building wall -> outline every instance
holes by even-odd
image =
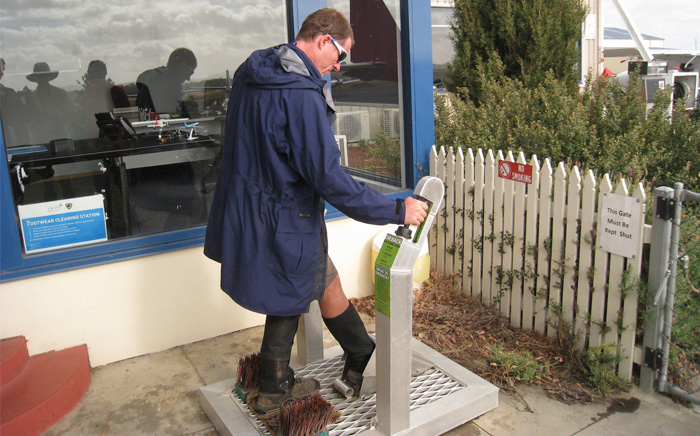
[[[219,265],[203,256],[202,246],[145,257],[0,284],[0,339],[21,335],[27,338],[31,355],[87,343],[91,364],[95,367],[136,356],[155,352],[263,324],[264,316],[242,309],[219,289]],[[328,222],[330,252],[340,273],[348,297],[370,295],[373,291],[370,272],[372,238],[384,228],[359,223],[347,218]]]
[[[628,71],[628,57],[604,57],[604,67],[609,69],[612,73],[616,75]]]

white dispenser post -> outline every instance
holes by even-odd
[[[410,428],[410,390],[412,359],[411,341],[412,337],[412,311],[413,289],[412,269],[443,201],[444,191],[443,181],[435,177],[424,177],[419,182],[414,191],[416,197],[428,203],[429,207],[427,218],[417,227],[400,226],[396,231],[397,235],[387,235],[377,258],[375,266],[375,298],[376,320],[376,383],[377,387],[376,408],[376,424],[381,433],[388,436],[395,435]]]

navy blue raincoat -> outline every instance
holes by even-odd
[[[292,43],[255,52],[239,67],[234,76],[228,109],[224,150],[205,238],[204,254],[221,264],[221,287],[236,302],[247,309],[268,315],[289,316],[307,312],[311,301],[322,298],[325,286],[327,239],[324,217],[325,199],[351,218],[371,224],[403,223],[405,210],[402,200],[394,201],[347,175],[339,165],[340,154],[331,126],[335,111],[324,79],[308,57]]]

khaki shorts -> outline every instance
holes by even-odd
[[[338,276],[338,272],[334,264],[329,256],[327,258],[327,271],[325,283],[325,287],[327,288],[333,281]]]

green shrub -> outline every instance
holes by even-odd
[[[505,76],[523,81],[529,87],[535,87],[546,79],[547,71],[553,71],[556,77],[560,78],[569,90],[575,92],[579,79],[580,50],[578,45],[581,35],[581,26],[587,14],[586,5],[579,0],[456,0],[452,26],[452,37],[455,55],[448,74],[448,83],[452,90],[461,87],[470,90],[466,95],[478,105],[488,91],[485,82],[476,71],[480,72],[488,79]]]
[[[387,135],[380,129],[376,135],[374,143],[370,145],[368,152],[369,158],[374,158],[381,162],[389,176],[396,178],[401,178],[401,153],[400,140],[397,138],[393,138]]]
[[[527,383],[532,383],[542,375],[542,368],[529,351],[525,351],[522,355],[512,352],[504,352],[502,345],[495,345],[491,353],[491,359],[494,364],[503,368],[508,376],[520,381]]]
[[[607,344],[597,347],[590,347],[583,356],[582,363],[582,368],[584,372],[588,374],[595,391],[604,396],[617,391],[626,389],[629,384],[616,375],[616,368],[619,362],[614,345]]]
[[[700,122],[696,116],[690,116],[678,105],[669,117],[670,95],[663,92],[657,93],[653,109],[647,113],[645,102],[639,96],[639,78],[632,74],[628,88],[622,88],[615,79],[601,79],[593,81],[580,93],[570,94],[566,85],[548,73],[546,80],[533,88],[528,88],[521,81],[504,77],[494,80],[487,80],[488,75],[482,75],[484,91],[479,106],[467,98],[464,89],[457,94],[438,94],[436,101],[435,135],[437,146],[456,146],[464,148],[522,151],[528,156],[536,155],[541,159],[550,158],[554,166],[560,161],[576,164],[582,169],[593,169],[598,177],[608,173],[615,177],[625,177],[628,182],[644,181],[648,189],[661,185],[672,186],[675,181],[682,181],[689,190],[700,191]]]

